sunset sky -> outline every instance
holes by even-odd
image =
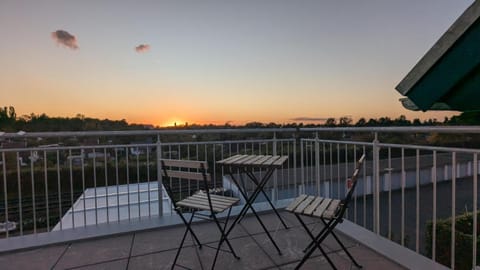
[[[202,0],[142,1],[76,1],[0,0],[0,106],[14,106],[19,116],[30,113],[72,117],[78,114],[97,118],[124,119],[132,123],[146,123],[163,126],[178,122],[222,124],[228,122],[239,124],[252,121],[286,123],[303,118],[321,118],[349,116],[354,119],[387,116],[395,118],[402,114],[410,118],[442,118],[453,114],[447,112],[427,113],[406,111],[398,100],[401,96],[393,89],[396,85],[469,5],[474,0],[278,0],[206,1]]]

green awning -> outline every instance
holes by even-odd
[[[395,88],[407,98],[400,99],[405,108],[412,110],[420,110],[424,111],[431,110],[476,111],[480,111],[480,1],[475,1],[455,22]]]

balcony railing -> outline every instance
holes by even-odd
[[[162,182],[173,180],[160,177],[160,158],[207,160],[215,182],[213,192],[236,193],[235,187],[215,161],[237,154],[287,155],[289,159],[282,169],[277,170],[265,190],[275,204],[303,193],[342,198],[356,159],[363,153],[368,153],[352,205],[347,214],[349,220],[418,253],[454,268],[467,258],[469,265],[477,265],[477,214],[473,214],[470,221],[465,213],[477,213],[478,174],[480,149],[473,147],[448,147],[432,144],[432,137],[446,136],[458,134],[475,138],[480,131],[479,127],[458,127],[402,128],[379,127],[371,128],[238,129],[206,130],[153,130],[149,131],[6,133],[0,136],[0,183],[0,221],[4,226],[0,237],[11,239],[32,234],[48,234],[54,231],[86,228],[90,225],[119,222],[138,221],[172,215],[171,202],[162,187]],[[182,198],[198,187],[196,182],[174,182],[175,196]],[[469,221],[458,224],[447,219],[459,216]],[[247,182],[247,189],[254,190]]]

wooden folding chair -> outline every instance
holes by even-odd
[[[180,181],[183,180],[193,180],[203,182],[204,189],[197,192],[192,195],[182,199],[177,199],[179,195],[174,193],[168,181],[163,182],[166,190],[172,201],[175,210],[185,224],[186,228],[184,234],[172,265],[172,270],[177,264],[177,260],[183,247],[186,236],[189,231],[194,240],[201,249],[202,245],[193,230],[191,225],[194,218],[199,218],[214,221],[221,235],[220,241],[216,249],[215,257],[212,265],[212,269],[214,268],[219,252],[223,243],[227,243],[229,250],[237,260],[239,259],[226,236],[225,231],[230,215],[232,206],[239,202],[239,198],[210,194],[209,183],[211,180],[211,176],[207,171],[207,162],[201,161],[161,159],[162,176]],[[223,227],[215,214],[223,212],[228,209],[228,213],[225,221]],[[188,221],[183,213],[188,211],[192,213]]]
[[[304,256],[295,269],[299,269],[312,254],[317,247],[327,260],[333,269],[337,269],[331,260],[321,246],[321,244],[328,235],[332,235],[351,260],[358,268],[362,268],[345,247],[333,230],[337,224],[343,222],[343,217],[347,209],[357,183],[357,179],[360,169],[365,158],[365,154],[364,153],[357,163],[356,168],[350,180],[350,186],[345,198],[341,200],[326,198],[315,196],[301,195],[294,200],[286,209],[288,211],[293,213],[297,218],[305,230],[312,240],[308,246],[304,250],[305,254]],[[313,234],[309,229],[300,216],[305,216],[319,218],[325,227],[315,236]]]

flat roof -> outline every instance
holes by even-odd
[[[85,189],[84,193],[78,198],[70,209],[65,214],[52,230],[55,231],[62,229],[67,229],[110,222],[116,222],[121,220],[136,219],[151,216],[159,215],[158,190],[158,182],[141,182],[124,185],[114,186],[107,186]],[[162,187],[162,198],[163,213],[166,214],[172,213],[172,203],[164,187]]]

